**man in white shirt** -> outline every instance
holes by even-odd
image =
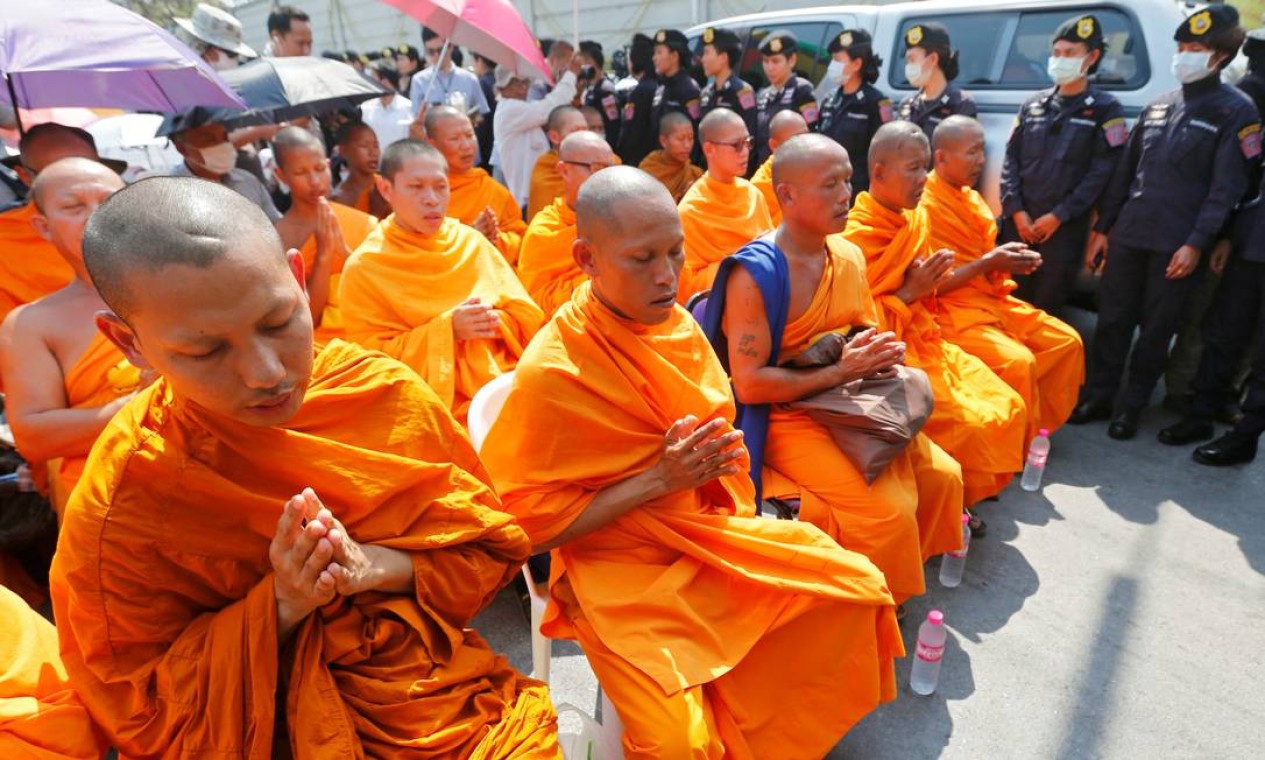
[[[498,103],[494,118],[494,150],[492,161],[504,177],[504,183],[521,206],[526,204],[530,193],[531,172],[539,156],[551,148],[543,128],[552,110],[558,106],[571,104],[576,95],[580,58],[574,55],[567,70],[558,80],[553,90],[539,100],[526,101],[531,79],[517,75],[502,66],[497,66],[495,74]]]
[[[370,65],[367,69],[369,77],[388,89],[388,94],[380,98],[369,100],[360,105],[362,121],[370,127],[377,137],[379,145],[383,150],[392,143],[408,137],[413,115],[410,100],[402,95],[397,94],[399,78],[398,72],[392,63],[382,60]]]
[[[425,55],[428,63],[428,68],[413,75],[409,95],[414,117],[423,103],[430,105],[440,104],[451,105],[467,113],[474,122],[489,113],[490,109],[476,75],[471,72],[452,63],[452,47],[444,52],[444,39],[428,29],[423,29]]]

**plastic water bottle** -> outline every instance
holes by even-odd
[[[924,696],[932,694],[937,687],[947,634],[943,624],[943,613],[937,610],[931,610],[928,615],[926,621],[920,626],[916,651],[910,674],[910,687],[917,694]]]
[[[1031,443],[1026,463],[1021,478],[1021,488],[1025,491],[1034,492],[1039,490],[1050,449],[1049,433],[1047,429],[1040,429],[1038,435]]]
[[[963,576],[971,536],[969,526],[970,516],[964,513],[962,517],[963,529],[963,541],[961,550],[948,552],[942,555],[941,560],[939,581],[941,585],[948,588],[956,588],[960,583]]]

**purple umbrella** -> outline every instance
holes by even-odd
[[[0,93],[0,104],[20,105],[27,108],[63,106],[108,107],[139,111],[175,112],[199,105],[245,109],[246,105],[199,56],[167,32],[142,17],[107,0],[60,0],[54,3],[0,0],[0,67],[7,85]]]

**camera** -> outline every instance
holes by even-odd
[[[582,80],[592,80],[597,78],[598,74],[596,67],[592,65],[586,65],[581,67],[579,77]]]

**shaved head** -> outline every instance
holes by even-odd
[[[843,232],[852,195],[850,183],[853,171],[847,151],[830,137],[820,134],[804,134],[791,137],[777,149],[772,158],[773,182],[783,218],[783,227],[802,237],[810,234],[823,240],[827,235]]]
[[[929,144],[925,134],[921,128],[911,122],[905,121],[892,121],[879,127],[871,141],[868,157],[869,166],[874,167],[891,161],[907,149],[916,145],[925,150],[929,150]]]
[[[424,128],[428,136],[433,136],[433,132],[448,120],[462,121],[466,123],[470,123],[469,117],[461,111],[451,106],[445,105],[436,105],[428,108],[424,119]]]
[[[769,130],[769,144],[774,151],[783,143],[794,136],[809,133],[809,128],[807,122],[799,112],[794,110],[784,110],[776,113],[770,121]]]
[[[982,175],[986,161],[984,128],[976,119],[954,114],[937,125],[932,138],[934,163],[937,176],[955,187],[975,187]]]
[[[588,123],[580,109],[567,105],[563,105],[553,109],[550,113],[546,124],[546,128],[551,146],[556,150],[565,138],[573,133],[588,130]]]
[[[928,165],[931,157],[928,139],[920,127],[908,121],[894,121],[885,124],[876,131],[871,143],[868,156],[870,179],[869,193],[877,202],[890,210],[899,211],[916,208],[920,200],[926,183]]]
[[[746,132],[746,125],[742,118],[733,111],[726,108],[718,108],[708,113],[699,124],[699,137],[701,141],[707,142],[726,139],[727,135],[737,127],[741,127],[743,132]]]
[[[576,209],[578,235],[596,241],[623,234],[627,227],[660,223],[669,217],[679,220],[676,206],[664,185],[646,172],[632,167],[616,166],[602,172],[584,183],[577,198]]]
[[[566,203],[571,206],[575,206],[580,188],[598,171],[602,171],[617,164],[615,156],[607,141],[600,135],[591,131],[580,131],[567,136],[563,141],[559,149],[559,165],[558,170],[564,182]]]
[[[932,139],[932,151],[956,147],[966,141],[976,139],[982,139],[984,135],[984,129],[978,120],[964,115],[956,114],[948,117],[941,122],[934,131]]]
[[[388,181],[392,182],[406,160],[415,156],[422,156],[439,162],[447,174],[447,163],[442,153],[433,146],[418,140],[404,139],[391,144],[383,153],[380,162],[378,171],[379,175]]]
[[[706,115],[699,125],[699,138],[702,144],[702,150],[707,162],[707,173],[710,178],[721,183],[728,184],[747,173],[753,144],[746,123],[737,113],[726,108],[717,108]]]
[[[833,139],[823,134],[808,133],[790,137],[774,154],[772,160],[772,176],[775,187],[780,184],[787,183],[794,185],[813,179],[820,174],[822,166],[825,162],[840,159],[848,160],[847,151]]]
[[[693,123],[687,115],[679,111],[669,111],[660,118],[658,123],[660,135],[668,135],[674,130],[680,128],[687,128],[693,131]]]
[[[279,166],[285,169],[287,153],[297,150],[309,150],[317,152],[323,157],[325,153],[325,147],[322,140],[306,129],[295,126],[287,126],[278,131],[272,141],[274,158]]]
[[[248,240],[264,244],[251,246],[255,249],[265,248],[275,258],[278,269],[285,272],[287,265],[284,249],[275,228],[259,206],[221,184],[190,177],[147,177],[113,195],[94,212],[84,232],[84,262],[101,296],[114,312],[125,319],[136,305],[137,295],[128,284],[136,270],[152,274],[174,264],[204,270],[220,260],[235,245]]]
[[[36,207],[42,214],[45,210],[44,199],[71,184],[80,182],[95,181],[114,190],[122,189],[126,185],[120,176],[110,169],[97,161],[80,157],[67,157],[55,161],[47,166],[37,176],[31,187],[30,196]]]

